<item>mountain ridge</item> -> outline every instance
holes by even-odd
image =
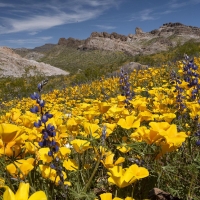
[[[165,23],[157,29],[152,30],[148,32],[143,32],[142,28],[136,27],[135,30],[135,34],[131,33],[126,36],[126,35],[119,34],[115,32],[110,33],[104,32],[92,32],[88,38],[82,40],[71,37],[67,38],[67,39],[63,37],[59,39],[57,44],[45,44],[41,46],[30,49],[22,48],[12,49],[19,54],[23,57],[29,53],[34,51],[40,53],[44,53],[53,48],[57,45],[65,46],[75,48],[78,50],[97,50],[120,51],[129,54],[132,56],[139,55],[146,55],[168,50],[170,47],[174,47],[179,44],[183,44],[191,39],[195,41],[200,42],[200,28],[198,27],[185,25],[179,22],[174,23],[170,22],[169,23]]]
[[[200,41],[200,28],[193,26],[188,26],[178,22],[174,23],[170,22],[164,24],[160,27],[149,32],[143,32],[141,28],[137,27],[135,29],[135,34],[124,35],[114,32],[110,34],[106,32],[92,32],[88,38],[84,40],[80,40],[69,37],[68,39],[62,38],[59,39],[58,45],[66,45],[72,47],[77,47],[78,50],[98,50],[121,51],[129,54],[133,56],[140,54],[146,55],[147,54],[157,53],[159,51],[167,51],[170,47],[174,47],[179,44],[183,44],[191,39],[198,41]]]

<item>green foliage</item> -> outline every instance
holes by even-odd
[[[191,57],[195,56],[199,56],[200,50],[200,42],[196,42],[192,40],[190,40],[182,45],[181,46],[180,42],[177,42],[177,46],[173,48],[171,46],[168,51],[165,51],[154,54],[148,55],[138,55],[134,57],[134,61],[142,64],[146,64],[152,66],[159,66],[159,65],[168,63],[169,61],[173,62],[183,59],[183,55],[186,54],[191,56]]]
[[[49,51],[40,61],[50,64],[54,66],[70,72],[71,74],[75,74],[81,70],[83,71],[84,70],[88,68],[93,68],[94,66],[102,68],[108,68],[112,65],[115,69],[121,65],[129,59],[131,58],[131,57],[121,52],[117,52],[98,50],[89,50],[81,51],[83,50],[78,50],[75,48],[63,46],[59,45],[60,46],[56,46]]]

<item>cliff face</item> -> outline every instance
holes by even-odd
[[[74,45],[79,49],[85,50],[88,49],[97,49],[115,51],[122,51],[132,55],[143,54],[149,54],[167,50],[170,47],[175,47],[178,43],[182,44],[191,39],[198,41],[200,41],[200,28],[191,26],[187,26],[180,23],[165,23],[158,29],[153,30],[149,32],[143,32],[141,28],[136,27],[135,34],[130,34],[127,36],[119,34],[114,32],[110,34],[106,32],[102,32],[100,33],[96,32],[92,32],[89,38],[86,39],[83,44],[79,45]]]

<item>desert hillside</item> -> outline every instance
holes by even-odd
[[[24,75],[28,76],[43,75],[47,76],[58,75],[67,75],[70,73],[50,65],[42,62],[38,62],[34,60],[30,60],[25,58],[23,58],[19,55],[15,53],[12,49],[5,47],[0,47],[0,77],[5,77],[9,76],[14,77],[20,77]]]

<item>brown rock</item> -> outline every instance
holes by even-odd
[[[103,37],[106,38],[110,38],[110,34],[106,32],[103,32]]]
[[[141,28],[137,27],[135,29],[135,34],[137,35],[141,35],[143,32]]]
[[[61,38],[60,39],[59,38],[58,45],[64,45],[70,47],[76,47],[76,48],[82,44],[83,42],[83,41],[76,39],[75,39],[71,37],[67,38],[69,39]]]
[[[178,198],[179,197],[174,197],[170,194],[158,188],[153,188],[149,193],[149,198],[152,200],[183,200]]]

